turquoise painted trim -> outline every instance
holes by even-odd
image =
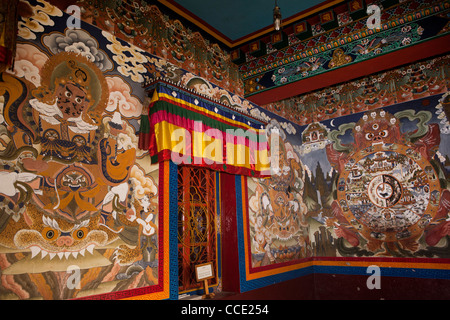
[[[245,93],[244,96],[246,98],[260,93],[278,88],[303,80],[322,74],[332,71],[338,70],[351,65],[369,61],[375,58],[398,51],[409,48],[415,45],[423,43],[430,41],[434,39],[440,38],[450,34],[450,31],[442,34],[425,39],[416,42],[410,45],[401,47],[388,52],[384,52],[379,54],[380,55],[373,56],[365,60],[360,60],[351,62],[331,69],[327,69],[295,80],[278,85],[271,86],[251,93]],[[271,70],[266,73],[272,72]],[[288,66],[290,65],[285,65]]]
[[[340,26],[336,29],[341,29],[350,27],[351,31],[346,35],[341,34],[336,38],[329,37],[325,43],[318,44],[311,48],[303,49],[299,51],[295,48],[300,43],[295,43],[285,48],[272,52],[261,58],[255,58],[240,65],[239,70],[242,74],[242,79],[244,80],[280,67],[286,64],[283,60],[290,60],[287,64],[297,61],[303,58],[307,58],[312,57],[320,52],[324,52],[330,50],[334,50],[339,47],[385,31],[394,28],[441,13],[447,9],[446,5],[448,1],[443,1],[440,3],[430,3],[429,6],[414,12],[410,12],[402,16],[396,17],[392,20],[392,13],[383,12],[383,14],[388,14],[388,18],[381,25],[381,29],[369,30],[371,29],[354,29],[354,25],[362,21],[366,21],[367,17],[353,21],[352,23]],[[277,60],[268,62],[252,69],[250,65],[259,59],[267,61],[271,57]],[[335,31],[334,29],[313,36],[300,42],[306,42],[317,39],[326,34],[330,34]],[[247,71],[242,71],[242,67],[250,67],[251,69]],[[292,47],[295,53],[286,53]],[[276,58],[279,54],[283,54],[281,58]],[[389,8],[388,11],[395,10],[395,8]],[[428,15],[426,11],[432,11]],[[297,58],[293,56],[302,56]],[[335,43],[339,43],[337,46]]]

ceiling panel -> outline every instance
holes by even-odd
[[[272,26],[273,22],[273,10],[275,6],[275,0],[208,0],[204,1],[194,0],[158,0],[172,9],[176,8],[178,13],[187,16],[193,20],[199,19],[202,23],[202,29],[212,28],[207,31],[217,32],[212,36],[219,37],[223,37],[228,41],[232,43],[251,34]],[[284,20],[306,10],[330,2],[321,0],[277,0],[279,6],[281,10],[282,18]]]

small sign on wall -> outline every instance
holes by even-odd
[[[205,299],[209,299],[213,297],[214,297],[214,293],[209,294],[208,285],[208,284],[207,280],[215,277],[214,273],[213,262],[209,262],[201,264],[195,266],[195,270],[196,278],[197,282],[203,281],[204,283],[205,295],[201,298]]]
[[[212,262],[208,262],[206,263],[200,264],[195,266],[196,278],[197,282],[214,278],[214,271],[213,264]]]

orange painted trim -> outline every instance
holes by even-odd
[[[307,261],[278,268],[274,269],[251,273],[249,271],[247,267],[246,270],[246,280],[252,280],[266,277],[281,274],[287,272],[296,270],[308,267],[315,266],[314,261],[310,260],[311,261]],[[246,268],[248,265],[249,261],[246,261]]]
[[[407,261],[401,261],[397,262],[391,261],[370,261],[372,260],[360,261],[347,260],[339,261],[334,260],[332,261],[320,261],[314,260],[312,264],[319,266],[326,266],[349,267],[367,267],[371,265],[377,265],[378,267],[391,268],[406,268],[427,269],[450,270],[450,264],[446,263],[432,263],[434,262],[416,263],[417,262],[412,263]]]
[[[250,274],[250,269],[249,265],[251,260],[251,252],[249,244],[250,242],[250,236],[248,220],[248,193],[247,182],[246,177],[241,176],[242,204],[243,225],[244,237],[245,263],[246,279],[249,280]]]
[[[280,274],[291,271],[313,266],[347,267],[364,267],[366,268],[372,265],[375,265],[381,268],[400,268],[415,269],[438,270],[450,270],[450,263],[419,262],[401,261],[383,261],[377,260],[375,261],[370,259],[366,260],[317,260],[317,258],[307,258],[305,261],[277,268],[251,273],[248,266],[249,266],[250,260],[246,259],[246,280],[253,280],[266,277]]]
[[[159,2],[173,11],[177,14],[184,18],[195,25],[215,38],[222,42],[226,45],[232,47],[232,43],[233,41],[201,19],[185,9],[181,6],[175,3],[171,0],[157,0]]]
[[[345,1],[343,0],[335,0],[333,1],[328,1],[323,3],[301,12],[281,21],[281,27],[294,23],[300,20],[308,18],[312,15],[318,12],[331,7]],[[243,37],[233,41],[231,49],[235,47],[243,44],[249,41],[263,36],[267,34],[275,31],[274,27],[271,25],[267,27]]]

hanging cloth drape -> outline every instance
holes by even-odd
[[[265,123],[232,110],[227,107],[162,82],[158,82],[154,88],[148,114],[141,117],[141,126],[139,134],[139,148],[148,149],[153,162],[157,162],[170,159],[178,164],[182,164],[206,167],[215,170],[236,174],[258,177],[265,177],[270,175],[270,168],[268,152],[268,143],[265,131]]]

